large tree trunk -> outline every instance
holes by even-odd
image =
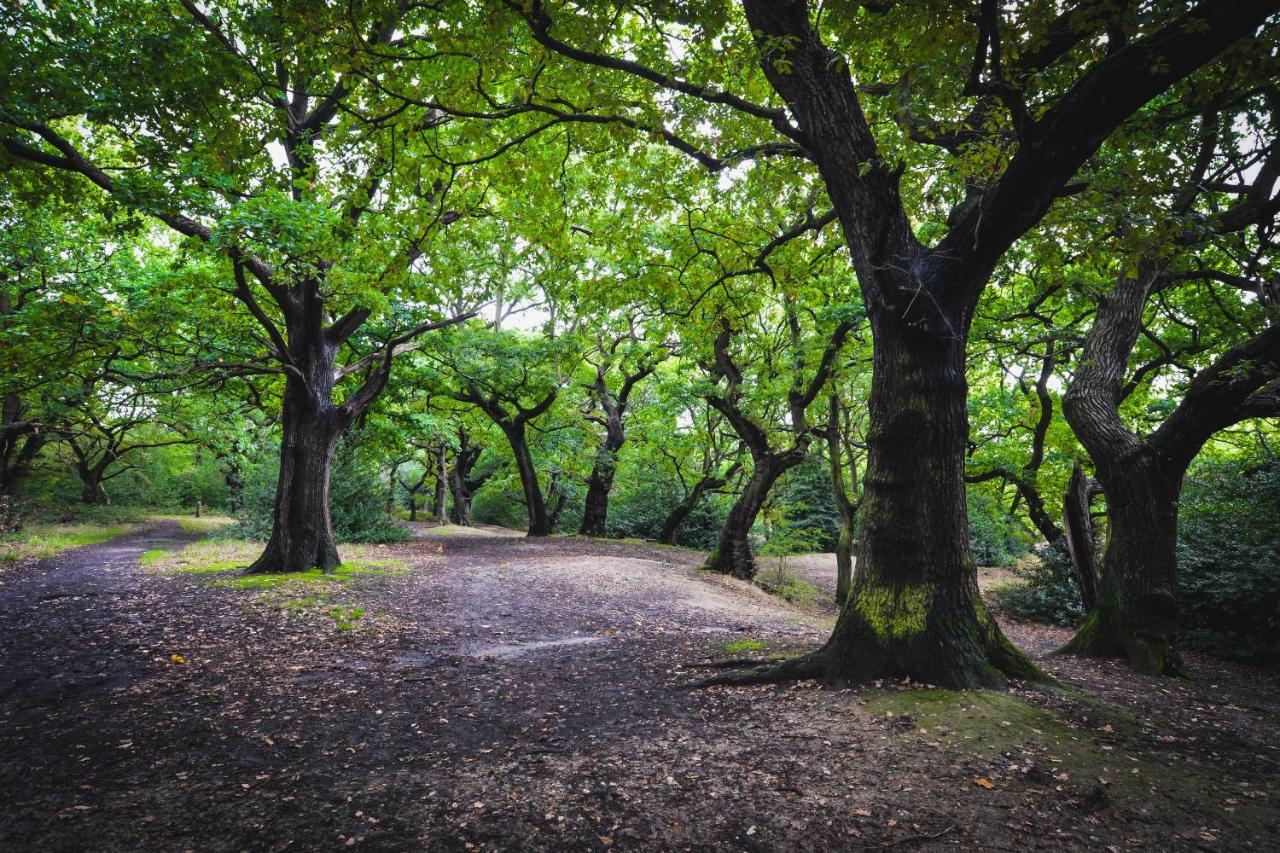
[[[0,484],[0,493],[16,499],[21,497],[30,474],[32,465],[36,457],[47,441],[42,433],[30,432],[20,442],[14,439],[14,445],[17,449],[11,456],[0,461],[2,467],[0,474],[4,478]]]
[[[82,484],[82,502],[87,505],[95,506],[109,503],[102,481],[102,472],[91,466],[79,465],[76,470]]]
[[[548,536],[551,531],[550,521],[536,471],[527,441],[523,424],[506,424],[503,429],[510,445],[515,459],[526,503],[528,516],[528,537]]]
[[[620,419],[615,427],[611,420],[607,435],[597,451],[592,471],[588,479],[582,523],[580,529],[580,534],[585,536],[602,537],[606,535],[608,501],[616,471],[618,454],[625,441]]]
[[[1003,685],[1006,677],[1041,677],[1034,665],[1005,638],[979,598],[974,560],[969,552],[964,480],[964,450],[968,434],[963,342],[954,336],[915,335],[889,319],[878,324],[869,410],[868,455],[860,523],[858,570],[830,641],[803,666],[834,684],[907,676],[918,681],[957,688]]]
[[[463,526],[471,526],[471,506],[473,495],[487,477],[473,479],[471,475],[483,452],[482,448],[476,447],[470,444],[468,435],[464,429],[459,431],[459,448],[455,455],[454,463],[449,472],[448,485],[452,500],[450,519],[452,523]]]
[[[1178,500],[1185,466],[1144,450],[1097,468],[1107,499],[1109,529],[1096,603],[1070,643],[1061,651],[1092,656],[1125,656],[1136,670],[1150,674],[1176,675],[1184,671],[1176,649],[1178,618],[1176,559]]]
[[[37,425],[23,419],[23,405],[17,394],[6,394],[3,405],[3,421],[0,425],[0,493],[13,498],[22,497],[23,486],[31,472],[31,465],[47,440]],[[4,306],[0,306],[0,317],[5,314]]]
[[[751,477],[747,480],[742,493],[734,504],[721,530],[715,548],[709,555],[704,568],[747,580],[753,579],[757,571],[750,541],[750,532],[774,484],[783,473],[804,459],[804,451],[794,449],[788,452],[757,458]]]
[[[334,454],[346,424],[345,419],[331,403],[332,363],[311,371],[310,384],[291,376],[287,379],[284,398],[279,472],[273,510],[272,532],[263,554],[246,570],[250,573],[302,572],[317,568],[328,573],[341,564],[332,533],[330,510],[330,473]]]

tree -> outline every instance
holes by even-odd
[[[1261,145],[1251,154],[1241,151],[1241,138],[1234,130],[1245,118],[1235,111],[1204,114],[1189,174],[1173,194],[1165,215],[1174,227],[1156,227],[1133,257],[1124,259],[1110,289],[1099,298],[1094,322],[1085,339],[1081,361],[1063,402],[1066,416],[1092,458],[1107,504],[1109,528],[1095,605],[1065,651],[1093,655],[1124,655],[1139,672],[1174,675],[1182,670],[1175,646],[1178,616],[1176,558],[1179,494],[1186,471],[1205,443],[1216,433],[1249,418],[1280,416],[1280,323],[1268,284],[1280,196],[1272,197],[1280,175],[1280,137],[1276,136],[1280,93],[1268,93],[1271,115]],[[1138,370],[1139,382],[1165,366],[1194,365],[1198,354],[1219,353],[1189,375],[1179,399],[1173,398],[1156,427],[1143,436],[1128,426],[1120,408],[1128,394],[1123,379],[1139,336],[1144,334],[1160,348],[1154,360]],[[1147,307],[1177,288],[1195,284],[1228,294],[1209,294],[1226,315],[1226,334],[1214,335],[1214,325],[1204,322],[1185,347],[1164,342],[1152,329]],[[1240,156],[1256,164],[1251,181],[1240,175]],[[1255,229],[1256,242],[1238,239],[1246,229]]]
[[[221,260],[220,282],[209,285],[230,294],[257,324],[245,359],[202,366],[275,376],[283,381],[280,464],[270,540],[250,572],[333,569],[339,562],[329,519],[329,472],[340,435],[365,413],[386,385],[395,356],[412,347],[415,338],[450,321],[419,316],[446,282],[424,275],[423,260],[445,225],[463,214],[444,201],[456,183],[458,167],[430,153],[448,132],[443,116],[430,110],[389,107],[372,84],[376,56],[363,48],[389,44],[399,27],[414,27],[408,6],[321,12],[311,4],[201,6],[183,1],[181,12],[120,2],[88,6],[22,7],[17,14],[21,38],[5,40],[4,65],[13,72],[0,111],[4,151],[10,160],[79,175],[119,205],[154,217],[185,239],[192,251],[207,251]],[[140,56],[170,56],[164,76]],[[388,319],[376,338],[369,334],[368,320]],[[355,388],[334,399],[345,378],[355,377]],[[415,71],[447,88],[441,75]]]
[[[889,676],[959,687],[1000,684],[1008,677],[1041,678],[1039,671],[1005,639],[977,596],[976,571],[969,551],[963,473],[967,433],[965,348],[974,309],[1000,259],[1016,240],[1042,220],[1079,170],[1129,116],[1241,40],[1249,39],[1280,5],[1270,0],[1207,0],[1189,9],[1173,2],[1133,15],[1124,3],[1035,4],[1004,17],[997,2],[982,0],[972,26],[950,10],[933,13],[890,2],[818,19],[803,0],[742,0],[745,21],[725,15],[695,19],[700,45],[719,54],[750,37],[766,81],[786,107],[757,103],[762,88],[733,62],[673,61],[667,56],[665,32],[639,15],[612,40],[613,11],[550,8],[542,2],[512,4],[539,45],[568,59],[666,91],[668,122],[646,129],[713,168],[725,168],[724,159],[702,152],[697,124],[735,113],[754,128],[755,150],[805,158],[814,164],[841,225],[857,274],[874,344],[867,465],[859,542],[859,570],[830,642],[810,654],[744,679],[816,676],[834,683]],[[950,154],[949,206],[904,170],[927,157],[903,138]],[[927,33],[935,53],[928,82],[896,65],[894,41]],[[863,98],[895,95],[902,108],[888,111],[902,130],[874,132]],[[684,78],[677,67],[721,77],[705,82]],[[858,89],[851,70],[863,80],[900,79]],[[963,116],[959,121],[921,116],[922,107],[937,116]],[[600,49],[577,47],[572,40],[582,37]]]
[[[837,572],[835,599],[837,605],[844,605],[852,585],[853,569],[853,544],[856,533],[857,517],[863,500],[859,467],[865,457],[865,444],[861,441],[862,419],[841,400],[838,389],[833,387],[828,393],[828,419],[825,427],[828,465],[832,488],[841,523],[835,549]]]
[[[530,424],[546,414],[557,400],[566,378],[563,368],[567,356],[576,355],[576,342],[570,337],[532,336],[514,331],[497,332],[482,328],[470,328],[442,338],[441,345],[424,352],[432,364],[432,383],[455,400],[473,406],[489,418],[507,439],[519,476],[528,514],[528,536],[548,536],[553,528],[530,446],[528,431]]]
[[[587,483],[587,490],[580,531],[581,535],[598,537],[605,536],[608,511],[608,502],[617,466],[618,456],[626,440],[624,417],[636,386],[652,374],[662,355],[647,350],[631,333],[617,336],[611,341],[600,340],[596,347],[597,362],[587,361],[594,369],[594,379],[586,388],[593,411],[585,412],[586,419],[603,429]],[[615,388],[611,389],[609,379],[611,371],[617,378]]]
[[[481,467],[479,464],[485,451],[484,447],[472,442],[472,435],[465,426],[459,426],[457,433],[457,444],[454,456],[454,463],[449,470],[449,486],[452,497],[452,503],[450,520],[456,525],[471,526],[471,509],[474,496],[493,474],[496,466]]]

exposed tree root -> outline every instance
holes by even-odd
[[[732,658],[723,660],[686,664],[683,668],[690,669],[727,669],[751,667],[765,665],[777,662],[776,660],[761,658]]]
[[[810,679],[823,679],[827,672],[827,663],[824,647],[815,651],[761,666],[756,666],[748,671],[727,673],[688,685],[693,689],[714,686],[743,686],[773,684]]]

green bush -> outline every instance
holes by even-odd
[[[1181,499],[1179,533],[1179,579],[1183,646],[1199,648],[1227,658],[1265,662],[1280,661],[1280,460],[1270,460],[1259,466],[1235,461],[1207,461],[1196,465],[1185,481]]]
[[[480,489],[473,497],[472,506],[472,522],[476,524],[490,524],[520,530],[528,529],[528,517],[523,494],[519,481],[510,477],[499,477],[495,476]]]
[[[841,521],[830,479],[830,473],[826,461],[816,456],[810,456],[785,474],[775,491],[777,504],[787,507],[784,521],[776,527],[786,527],[785,534],[796,549],[790,553],[829,552],[834,550],[840,531]],[[773,536],[781,535],[784,531],[775,530]]]
[[[1026,618],[1036,621],[1066,627],[1076,627],[1084,615],[1078,588],[1063,538],[1042,547],[1037,559],[1028,561],[1028,569],[1022,574],[1023,582],[1005,584],[993,590],[992,595],[999,607]]]
[[[1029,551],[1030,539],[1027,532],[1018,521],[1007,514],[995,499],[985,494],[971,490],[967,496],[971,553],[978,565],[1011,567]]]
[[[385,511],[385,483],[380,480],[376,466],[360,454],[358,433],[352,433],[342,440],[335,455],[330,481],[330,505],[334,539],[340,543],[379,543],[405,541],[410,532]],[[265,541],[270,536],[278,468],[278,449],[265,446],[261,456],[264,461],[250,469],[246,477],[242,505],[235,525],[227,528],[227,536]]]
[[[610,537],[656,540],[660,536],[663,523],[671,511],[685,497],[681,485],[675,478],[658,476],[651,470],[635,471],[621,471],[610,499],[607,533]],[[677,530],[676,544],[683,547],[706,550],[714,547],[731,504],[729,496],[708,493]]]

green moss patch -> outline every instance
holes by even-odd
[[[747,638],[724,643],[724,652],[731,655],[765,651],[766,647],[764,643],[758,640]]]
[[[910,689],[869,691],[864,695],[865,709],[905,737],[953,753],[968,754],[981,769],[974,779],[979,786],[1001,788],[1034,784],[1053,787],[1086,799],[1097,798],[1131,806],[1136,810],[1165,809],[1179,813],[1189,811],[1216,815],[1221,822],[1244,827],[1270,826],[1280,815],[1280,804],[1243,779],[1232,777],[1228,768],[1179,760],[1179,753],[1163,754],[1153,749],[1140,721],[1107,705],[1087,700],[1071,701],[1064,707],[1044,708],[1011,693]]]

